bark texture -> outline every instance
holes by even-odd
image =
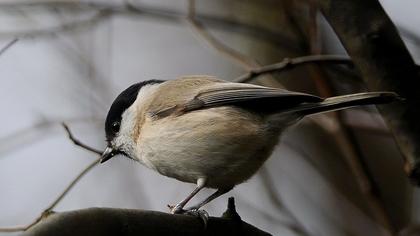
[[[59,235],[63,236],[84,235],[94,236],[98,235],[103,236],[126,235],[124,236],[139,235],[181,235],[185,236],[192,235],[252,235],[261,236],[269,234],[251,225],[240,220],[240,218],[220,217],[222,218],[210,217],[207,228],[205,228],[200,218],[182,215],[175,215],[159,212],[128,209],[100,208],[89,208],[80,210],[58,213],[54,213],[23,234],[25,236],[52,236]]]

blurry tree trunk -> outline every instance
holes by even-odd
[[[400,148],[407,160],[407,171],[410,173],[420,158],[420,126],[418,122],[420,118],[420,94],[417,89],[420,85],[420,80],[416,66],[406,47],[401,39],[397,30],[377,0],[348,0],[344,1],[330,0],[318,0],[324,14],[338,35],[354,62],[361,72],[364,80],[372,90],[390,90],[396,92],[406,100],[399,104],[384,106],[380,108],[396,136]],[[412,173],[413,180],[420,185],[420,169]]]
[[[420,94],[418,90],[420,86],[420,79],[413,60],[399,35],[398,31],[377,0],[317,0],[325,16],[338,35],[347,51],[360,71],[363,79],[371,90],[387,90],[396,92],[406,100],[402,102],[379,107],[379,109],[386,119],[395,136],[401,151],[406,159],[406,170],[415,183],[420,184],[420,171],[419,167],[420,153],[420,127],[418,123],[420,119]],[[409,214],[392,217],[397,228],[403,227],[409,220]]]

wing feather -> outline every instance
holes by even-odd
[[[179,79],[183,82],[167,81],[161,85],[166,92],[161,95],[159,101],[164,100],[167,105],[170,100],[170,105],[162,107],[162,103],[155,103],[153,109],[151,109],[151,114],[154,118],[158,119],[172,115],[180,115],[195,110],[224,106],[236,106],[256,112],[276,112],[280,110],[286,110],[299,104],[311,103],[323,101],[323,98],[308,94],[290,91],[282,89],[266,87],[250,84],[234,83],[213,79],[212,80],[194,77]]]
[[[321,102],[324,99],[313,95],[303,93],[293,92],[287,90],[247,84],[229,83],[222,83],[220,85],[204,89],[197,94],[192,100],[186,103],[184,111],[188,111],[205,108],[229,105],[233,105],[251,109],[269,111],[275,111],[289,108],[290,105],[295,105],[301,103]]]

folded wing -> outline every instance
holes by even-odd
[[[237,106],[261,112],[277,112],[280,110],[285,110],[302,103],[311,103],[324,101],[322,98],[312,95],[303,93],[293,92],[286,90],[247,84],[229,83],[221,83],[211,87],[203,89],[193,99],[186,103],[183,108],[184,112],[200,109],[222,106]]]

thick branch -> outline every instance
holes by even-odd
[[[377,0],[317,0],[322,11],[336,32],[371,90],[391,90],[396,92],[407,100],[401,103],[378,107],[380,111],[384,116],[395,135],[401,151],[406,158],[407,170],[412,170],[411,177],[420,185],[420,170],[419,166],[420,156],[420,126],[418,122],[420,118],[420,94],[418,90],[420,83],[414,62],[399,35],[395,27]]]
[[[127,236],[134,235],[182,235],[186,236],[191,235],[271,235],[255,227],[236,218],[236,219],[210,217],[206,230],[203,228],[203,224],[200,218],[191,216],[169,214],[160,212],[126,209],[98,208],[91,208],[79,210],[59,213],[55,213],[44,219],[38,224],[25,233],[24,236],[48,236],[59,235],[64,236],[69,235],[88,235],[93,236],[98,235],[103,236],[112,235],[123,235]]]

